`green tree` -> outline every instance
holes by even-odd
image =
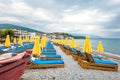
[[[2,32],[4,31],[0,29],[0,38],[4,36],[3,35],[4,33]]]
[[[14,36],[14,31],[10,29],[5,29],[4,34],[4,36],[9,35],[12,37]]]

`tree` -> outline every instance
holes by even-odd
[[[4,34],[4,36],[9,35],[12,37],[14,36],[14,31],[10,29],[5,29]]]
[[[4,36],[3,35],[4,33],[2,32],[4,31],[0,29],[0,38]]]

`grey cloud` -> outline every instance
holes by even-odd
[[[22,22],[16,22],[6,21],[6,23],[11,23],[21,25],[38,30],[43,31],[49,32],[50,28],[47,28],[52,24],[58,24],[59,26],[55,26],[55,28],[54,30],[58,28],[60,26],[63,28],[67,27],[70,28],[75,25],[81,27],[83,27],[79,25],[97,25],[102,27],[103,31],[99,31],[99,34],[97,35],[100,35],[104,33],[106,36],[107,37],[120,37],[118,34],[120,34],[120,32],[112,32],[111,30],[115,28],[118,29],[120,29],[120,14],[119,16],[120,10],[120,5],[116,4],[117,5],[111,5],[108,1],[108,0],[76,0],[18,0],[19,1],[21,1],[28,5],[29,7],[33,9],[34,12],[30,11],[30,13],[24,14],[18,13],[12,9],[10,5],[14,0],[0,0],[0,3],[5,5],[4,7],[0,6],[0,17],[14,17],[21,21]],[[68,9],[72,9],[72,8],[74,9],[71,13],[75,11],[81,11],[87,9],[98,9],[103,12],[116,14],[117,16],[113,18],[107,22],[101,22],[92,24],[90,23],[78,23],[78,24],[67,22],[63,22],[59,21],[63,16],[64,11]],[[53,16],[51,20],[47,20],[37,19],[37,18],[33,16],[33,14],[38,8],[42,8],[48,11],[49,14],[50,12]],[[69,29],[68,33],[69,32],[75,32],[77,33],[81,30],[77,30],[77,28],[75,29]],[[4,23],[4,21],[0,21],[0,23]],[[65,25],[63,26],[60,25]],[[18,1],[16,0],[16,2]],[[68,27],[69,25],[70,27]]]

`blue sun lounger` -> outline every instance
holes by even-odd
[[[42,54],[38,55],[37,57],[40,57],[43,56],[41,57],[45,56],[43,57],[47,60],[60,60],[61,59],[61,55],[40,55]]]
[[[47,68],[60,67],[64,67],[64,63],[63,60],[40,60],[36,58],[30,58],[30,61],[28,65],[27,64],[27,68]]]
[[[86,52],[87,61],[85,60],[80,60],[80,59],[79,57],[79,62],[78,62],[81,66],[82,67],[88,69],[96,69],[103,70],[114,71],[118,71],[118,64],[115,62],[110,60],[98,59],[93,58],[91,54],[87,53]]]
[[[97,59],[101,59],[103,57],[96,55],[92,55],[93,58]],[[81,54],[85,57],[86,57],[86,53],[85,52],[81,52]]]

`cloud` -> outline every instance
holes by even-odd
[[[98,2],[97,0],[90,0],[92,1],[86,0],[75,0],[77,1],[71,0],[48,0],[46,1],[40,0],[0,0],[0,21],[1,23],[5,22],[13,24],[24,25],[27,27],[38,30],[48,32],[66,32],[70,33],[87,34],[93,34],[105,37],[115,37],[115,34],[119,37],[117,34],[119,33],[120,27],[119,19],[120,17],[119,12],[120,14],[120,9],[119,11],[120,6],[118,5],[120,2],[119,0],[113,0],[105,1],[107,0],[102,0]]]
[[[51,20],[52,18],[52,14],[51,14],[46,10],[42,8],[39,8],[35,10],[33,15],[35,15],[33,16],[41,20]]]
[[[91,9],[79,11],[76,12],[69,9],[70,10],[66,10],[68,11],[63,14],[63,20],[62,18],[63,22],[81,23],[92,23],[95,24],[93,23],[104,22],[109,21],[111,18],[115,16],[115,15],[111,13],[107,13],[100,11],[97,9]]]
[[[109,3],[113,5],[117,5],[118,4],[119,5],[120,4],[120,0],[108,0]]]
[[[3,22],[21,22],[21,21],[14,17],[0,17],[0,21]]]

